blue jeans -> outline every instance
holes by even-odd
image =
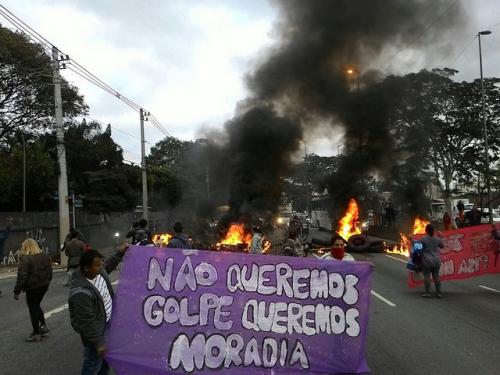
[[[81,375],[109,375],[109,366],[103,357],[98,355],[95,346],[88,346],[84,345],[84,359],[82,367]]]

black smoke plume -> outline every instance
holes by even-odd
[[[229,203],[230,207],[229,215],[226,220],[248,222],[255,213],[263,217],[269,212],[274,213],[279,205],[281,200],[283,178],[288,172],[291,165],[291,156],[298,148],[302,134],[302,130],[299,124],[289,119],[278,115],[271,105],[261,104],[252,104],[240,114],[226,124],[226,130],[229,136],[228,148],[229,166],[231,174]]]
[[[279,42],[265,57],[260,65],[246,79],[252,94],[234,119],[227,123],[230,178],[230,214],[225,221],[236,220],[255,211],[276,211],[281,195],[281,180],[290,166],[290,157],[297,148],[304,129],[326,121],[335,126],[342,125],[345,131],[344,159],[337,175],[331,179],[329,191],[335,193],[339,201],[363,191],[362,177],[374,173],[382,177],[394,164],[393,138],[387,124],[398,90],[375,84],[380,74],[371,67],[372,61],[382,61],[383,68],[390,71],[399,50],[427,48],[435,44],[434,38],[459,25],[464,18],[460,3],[450,0],[278,0],[272,2],[279,8],[279,20],[274,30]],[[349,67],[352,75],[346,74]]]
[[[363,189],[363,177],[369,174],[381,177],[388,176],[396,160],[394,152],[393,136],[388,125],[400,92],[398,87],[379,85],[378,74],[373,68],[373,61],[378,61],[378,66],[387,71],[394,69],[399,53],[408,49],[431,51],[446,33],[463,24],[465,18],[460,2],[452,0],[438,0],[432,1],[412,0],[281,0],[272,2],[279,7],[280,18],[276,31],[281,41],[268,55],[266,59],[248,78],[248,84],[258,99],[280,108],[289,116],[304,126],[314,126],[321,121],[330,121],[332,125],[342,125],[345,131],[344,157],[339,171],[330,181],[329,188],[343,204],[347,201],[347,197],[361,193]]]

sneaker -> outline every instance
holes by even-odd
[[[430,298],[431,297],[430,293],[423,293],[421,296],[421,297],[426,298]]]
[[[39,331],[42,337],[47,337],[50,330],[48,329],[46,325],[42,325],[42,327],[41,325]]]
[[[33,333],[24,340],[27,342],[40,342],[41,340],[41,335],[39,334],[35,334]]]

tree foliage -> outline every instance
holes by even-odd
[[[25,35],[0,26],[0,140],[13,135],[15,131],[21,131],[25,133],[30,133],[44,131],[53,124],[52,118],[54,113],[54,102],[51,59],[40,45],[31,43]],[[83,99],[76,88],[63,79],[61,79],[61,88],[63,103],[63,113],[65,117],[70,118],[86,113],[88,108]]]

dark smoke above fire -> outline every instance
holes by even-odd
[[[390,71],[398,51],[428,49],[444,41],[443,36],[453,31],[465,21],[460,2],[451,0],[281,0],[271,2],[279,9],[279,17],[273,33],[278,39],[275,45],[247,77],[247,84],[251,91],[251,97],[242,102],[236,116],[226,124],[230,180],[230,205],[233,218],[257,210],[275,211],[280,203],[281,179],[289,171],[292,156],[307,129],[326,122],[344,128],[344,163],[330,185],[330,189],[354,190],[361,176],[372,173],[382,177],[394,162],[392,135],[387,126],[397,89],[373,84],[380,75],[372,62],[381,62],[383,71]],[[350,67],[359,78],[359,85],[345,73]],[[440,14],[446,14],[440,18],[435,17]]]

